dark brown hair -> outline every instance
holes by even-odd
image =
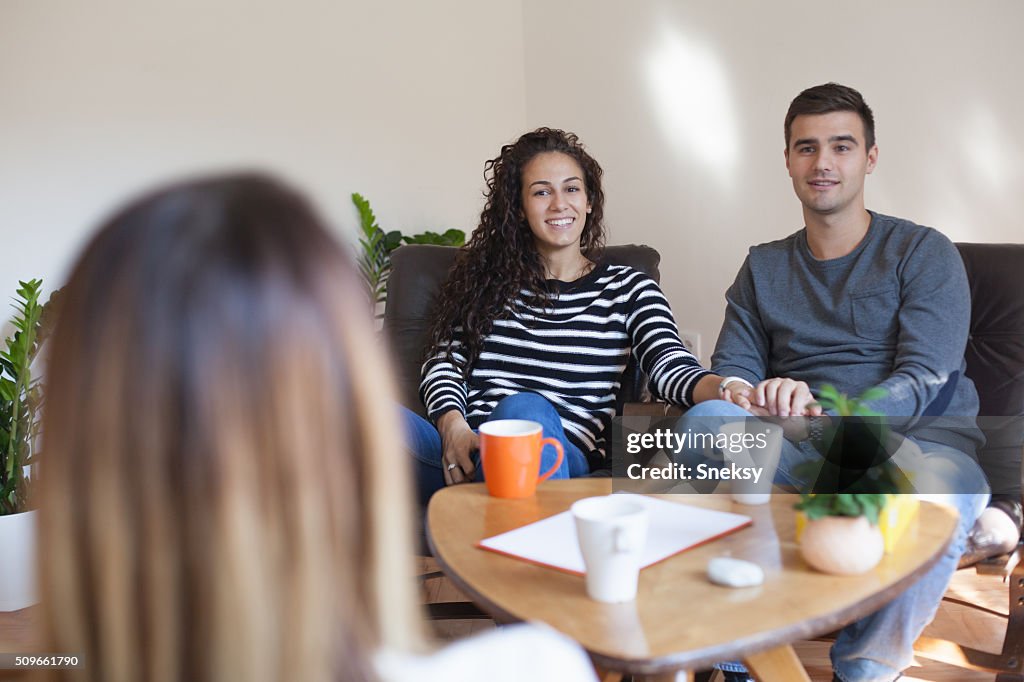
[[[41,475],[41,578],[48,650],[82,653],[86,669],[73,679],[128,681],[281,680],[372,680],[370,657],[379,646],[402,646],[415,640],[414,591],[410,578],[407,500],[412,494],[386,405],[393,404],[391,385],[349,259],[302,196],[269,177],[247,174],[196,180],[161,189],[125,206],[98,231],[74,266],[52,341]]]
[[[875,125],[872,111],[857,90],[834,82],[807,88],[793,99],[786,114],[784,125],[785,142],[788,150],[790,144],[792,123],[796,117],[803,115],[817,115],[835,112],[848,111],[856,113],[862,120],[865,136],[865,153],[875,145]]]
[[[544,305],[549,294],[544,276],[545,270],[524,212],[522,200],[522,171],[537,154],[556,152],[568,155],[580,166],[591,210],[581,235],[581,248],[585,256],[594,261],[601,257],[604,245],[602,170],[573,133],[547,128],[539,128],[502,147],[499,155],[485,163],[486,201],[480,220],[467,245],[461,249],[441,291],[435,312],[428,357],[444,351],[453,362],[450,343],[454,329],[461,327],[464,347],[460,351],[467,359],[462,369],[467,376],[482,348],[484,338],[491,330],[495,320],[506,311],[506,307],[525,290],[527,303],[540,307]]]

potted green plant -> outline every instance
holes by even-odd
[[[800,543],[801,552],[807,563],[820,571],[837,574],[855,574],[870,570],[881,560],[885,550],[885,543],[879,522],[893,494],[908,490],[906,479],[890,459],[901,439],[892,432],[883,416],[870,409],[867,403],[885,396],[884,390],[873,387],[856,399],[841,393],[829,384],[818,391],[818,403],[832,416],[821,418],[821,432],[812,438],[812,443],[823,456],[823,460],[798,469],[797,474],[809,482],[795,508],[802,513]]]
[[[0,611],[18,610],[35,602],[34,573],[35,513],[29,509],[31,486],[36,456],[35,448],[39,433],[39,412],[43,398],[42,384],[32,373],[32,365],[47,334],[52,313],[50,302],[43,304],[39,302],[42,280],[20,281],[14,302],[13,333],[5,339],[0,355],[0,544],[2,548],[3,578],[0,582]]]
[[[391,271],[391,253],[402,244],[430,244],[446,246],[462,246],[465,242],[465,233],[461,230],[453,228],[441,233],[429,231],[410,236],[404,235],[398,230],[386,231],[380,227],[368,200],[358,193],[352,193],[352,200],[359,214],[361,234],[359,241],[361,249],[358,259],[359,268],[365,284],[371,304],[377,318],[383,317],[383,306],[386,302],[387,290],[387,280]]]
[[[884,553],[884,539],[878,524],[879,514],[886,503],[886,496],[881,494],[842,493],[837,494],[823,493],[803,498],[795,507],[806,515],[807,522],[800,539],[801,554],[808,564],[820,571],[833,574],[857,574],[869,570],[879,563]]]

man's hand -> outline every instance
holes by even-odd
[[[479,449],[479,436],[470,427],[461,413],[456,410],[452,410],[442,415],[437,421],[438,430],[442,441],[442,469],[446,485],[458,484],[472,481],[475,469],[471,456],[473,452]]]
[[[785,438],[793,442],[805,440],[808,436],[808,428],[807,419],[803,416],[792,416],[785,418],[780,418],[773,415],[765,408],[752,403],[756,398],[756,390],[738,382],[729,385],[723,392],[723,399],[733,403],[749,412],[756,417],[769,418],[766,420],[782,425]]]
[[[806,382],[798,381],[788,378],[777,377],[760,382],[748,398],[753,405],[765,409],[770,415],[782,417],[799,416],[820,416],[822,412],[821,407],[816,402]]]

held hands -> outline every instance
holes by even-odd
[[[471,456],[473,452],[479,449],[479,436],[470,427],[463,416],[457,411],[453,410],[444,414],[437,420],[438,430],[441,436],[442,446],[442,469],[446,485],[450,485],[472,481],[475,469]]]
[[[817,417],[822,415],[822,408],[815,400],[806,383],[787,378],[773,378],[760,382],[757,386],[752,388],[739,382],[730,382],[723,392],[723,399],[731,402],[759,417],[777,417],[772,420],[781,424],[786,438],[792,441],[802,441],[809,437],[809,425],[806,417]]]
[[[820,416],[823,410],[816,402],[806,382],[779,377],[762,381],[756,387],[751,388],[738,382],[728,383],[723,396],[726,399],[758,416],[776,416],[780,417],[801,416]]]

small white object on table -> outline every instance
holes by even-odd
[[[764,570],[758,565],[751,562],[730,557],[716,557],[709,561],[707,571],[709,579],[716,584],[736,588],[760,585],[764,582]]]

